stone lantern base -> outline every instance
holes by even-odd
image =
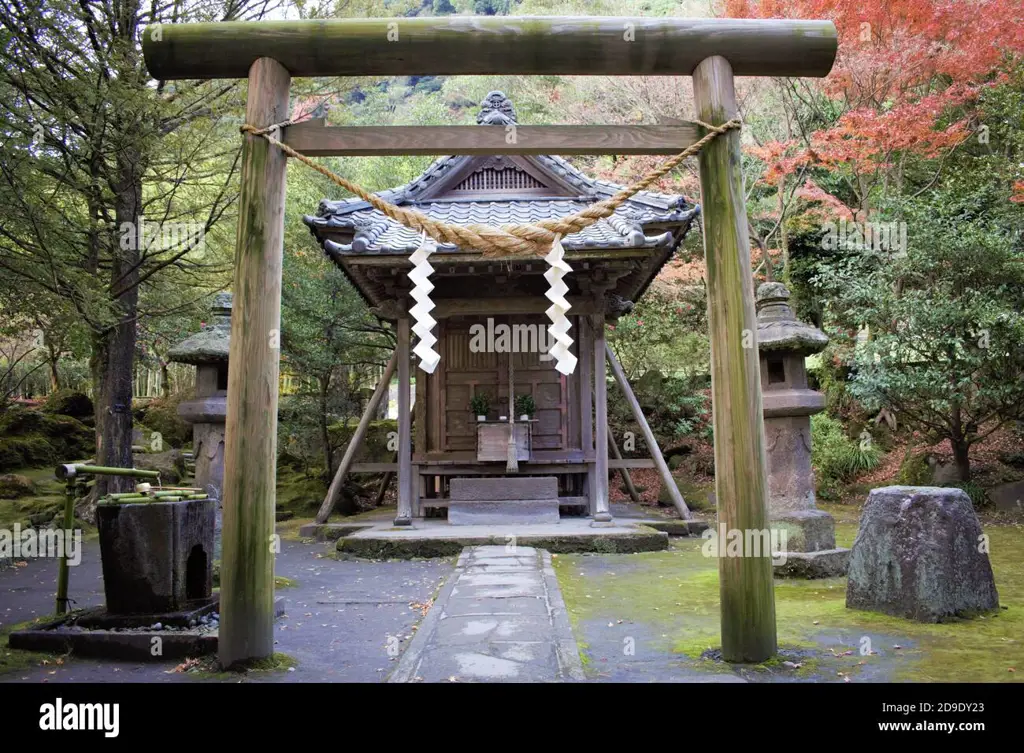
[[[772,516],[770,525],[774,529],[780,529],[786,532],[786,548],[784,562],[780,556],[774,568],[774,576],[779,577],[812,578],[838,577],[847,573],[851,550],[835,547],[834,520],[830,514],[822,510],[812,508]]]

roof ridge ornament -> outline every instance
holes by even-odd
[[[481,125],[508,125],[517,123],[517,116],[511,101],[503,92],[495,90],[488,93],[481,103],[481,109],[477,117],[477,123]]]

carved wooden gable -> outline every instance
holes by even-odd
[[[479,197],[483,199],[504,199],[538,197],[571,196],[578,195],[578,191],[557,176],[552,174],[535,161],[527,157],[497,155],[484,157],[469,157],[448,176],[423,194],[419,200],[425,201]]]

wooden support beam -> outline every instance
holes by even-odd
[[[373,507],[375,508],[381,506],[392,478],[394,477],[394,472],[388,469],[384,474],[374,500]]]
[[[628,494],[635,503],[640,504],[641,500],[627,468],[619,464],[618,469],[622,480]],[[609,426],[608,437],[609,443],[615,461],[621,462],[623,459],[617,445]]]
[[[282,140],[297,151],[309,157],[340,156],[451,155],[538,155],[557,154],[598,155],[661,155],[678,154],[701,137],[695,124],[656,126],[620,125],[568,126],[517,126],[512,142],[504,128],[481,128],[477,126],[356,126],[344,127],[326,126],[324,119],[318,119],[287,127]]]
[[[397,350],[391,357],[370,399],[350,440],[321,506],[314,521],[319,524],[326,523],[341,494],[344,480],[356,455],[364,440],[382,399],[388,393],[389,385],[397,363],[398,355]]]
[[[397,473],[399,466],[396,453],[396,462],[359,462],[353,463],[349,469],[349,473]]]
[[[648,458],[636,458],[620,459],[610,458],[608,465],[609,469],[613,470],[624,469],[652,469],[656,468],[655,460]]]
[[[221,665],[227,669],[253,660],[269,658],[273,653],[275,525],[277,409],[279,388],[280,322],[286,167],[286,155],[263,139],[246,134],[242,149],[228,386],[224,460],[222,555],[220,604],[221,622],[218,650]],[[250,59],[246,121],[260,127],[288,118],[290,76],[285,67],[270,58]]]
[[[625,397],[635,420],[639,426],[649,449],[655,466],[659,472],[662,482],[666,487],[673,503],[681,519],[688,520],[693,516],[688,509],[661,451],[654,435],[643,413],[640,405],[629,384],[623,369],[611,348],[606,345],[605,352],[614,377]]]
[[[727,532],[740,531],[745,540],[767,530],[768,519],[766,455],[756,329],[754,295],[742,172],[739,131],[732,131],[711,142],[699,155],[702,209],[706,265],[718,522]],[[737,557],[719,554],[722,651],[725,661],[759,663],[774,656],[777,648],[771,551]],[[701,62],[693,74],[694,95],[698,118],[716,126],[738,116],[733,77],[736,71],[724,57],[715,56]]]
[[[278,60],[295,77],[443,75],[690,75],[703,59],[717,54],[730,61],[736,76],[823,77],[831,70],[837,50],[837,34],[833,22],[820,20],[729,19],[696,19],[657,17],[489,17],[448,16],[442,17],[345,19],[147,25],[141,39],[147,70],[157,80],[228,78],[243,78],[255,59],[266,56]]]
[[[591,317],[593,347],[592,354],[594,377],[595,423],[595,447],[594,480],[595,498],[592,504],[594,523],[599,524],[612,522],[612,516],[609,509],[608,484],[608,447],[607,384],[604,352],[606,348],[605,331],[605,317],[603,312],[595,314]]]
[[[411,438],[411,401],[410,320],[408,314],[404,314],[397,319],[398,397],[398,506],[394,525],[399,526],[412,525],[412,500],[414,495]]]

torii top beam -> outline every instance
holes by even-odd
[[[837,33],[833,22],[818,20],[703,19],[605,17],[450,17],[204,23],[148,26],[143,37],[143,53],[148,70],[157,80],[228,78],[247,78],[252,62],[265,57],[279,61],[293,77],[439,75],[690,75],[701,61],[714,55],[726,58],[736,76],[825,77],[831,69],[837,52]]]

